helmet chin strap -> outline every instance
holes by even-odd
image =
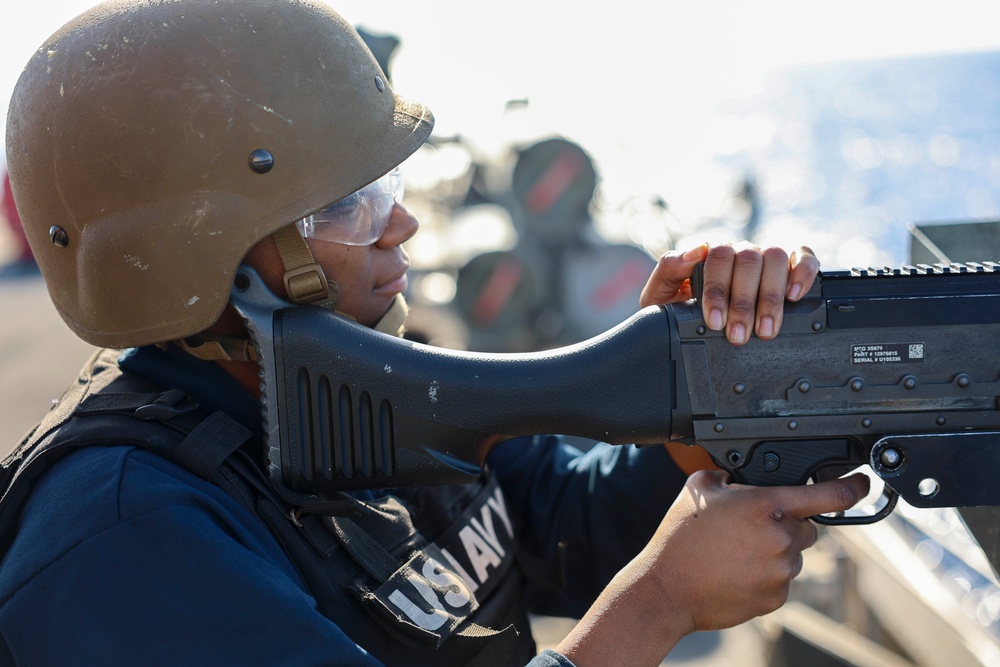
[[[397,294],[388,310],[376,324],[373,328],[374,330],[397,337],[402,337],[405,332],[405,322],[407,318],[409,310],[408,306],[402,294]]]
[[[339,294],[339,286],[336,282],[327,280],[322,268],[315,261],[307,244],[294,223],[272,234],[281,261],[285,270],[284,281],[288,300],[298,305],[308,304],[318,306],[345,317],[351,316],[336,310]],[[202,360],[257,361],[256,353],[249,339],[202,332],[171,343]],[[394,336],[401,337],[405,330],[408,307],[403,295],[397,294],[388,310],[372,329]]]
[[[328,281],[322,268],[315,261],[307,244],[294,223],[273,233],[272,236],[285,271],[283,279],[288,300],[298,305],[306,304],[315,305],[334,311],[339,297],[339,286],[334,282]]]

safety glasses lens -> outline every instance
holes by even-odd
[[[402,199],[404,188],[402,171],[398,167],[383,177],[325,208],[301,220],[297,224],[303,236],[342,244],[362,246],[372,244],[380,238],[388,225],[394,205]]]

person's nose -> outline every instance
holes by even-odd
[[[375,241],[375,245],[381,248],[390,248],[400,245],[408,240],[417,232],[419,225],[417,218],[401,204],[396,203],[391,212],[388,224],[380,237]]]

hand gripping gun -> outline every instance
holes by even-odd
[[[797,303],[786,303],[780,336],[768,342],[754,338],[739,348],[706,327],[697,302],[645,308],[618,326],[585,342],[549,351],[518,354],[474,353],[437,348],[383,335],[319,308],[291,306],[269,292],[251,268],[240,267],[230,300],[246,320],[259,357],[266,446],[271,479],[291,489],[310,492],[465,482],[477,476],[499,433],[508,436],[559,433],[623,444],[650,445],[674,440],[703,447],[738,482],[757,485],[791,485],[835,477],[867,464],[885,483],[880,509],[818,518],[825,523],[870,523],[889,515],[899,495],[916,507],[1000,506],[1000,263],[978,263],[822,272],[811,291]],[[692,293],[701,294],[697,273]]]

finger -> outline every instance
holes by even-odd
[[[786,495],[782,499],[785,511],[791,516],[803,519],[820,514],[847,511],[868,494],[869,480],[866,475],[858,473],[848,477],[805,485],[785,488]]]
[[[794,541],[795,549],[800,552],[813,546],[818,538],[818,531],[814,523],[807,519],[795,519],[795,532]]]
[[[802,246],[797,250],[792,252],[789,258],[788,285],[786,295],[789,301],[797,301],[809,291],[820,268],[820,262],[811,249],[806,246]]]
[[[691,473],[685,485],[704,493],[717,492],[732,484],[732,479],[730,475],[727,471],[719,469],[702,469]]]
[[[733,344],[742,345],[748,340],[756,322],[756,309],[763,265],[763,255],[758,247],[745,244],[736,249],[734,261],[726,328],[727,339]]]
[[[799,552],[795,561],[791,575],[791,579],[795,579],[801,572],[803,567],[803,556],[801,552]]]
[[[755,330],[760,339],[770,339],[777,335],[782,324],[786,291],[789,271],[789,258],[783,249],[772,247],[763,251],[763,264],[757,298],[757,306]]]
[[[708,247],[706,243],[684,252],[672,251],[662,255],[642,291],[640,298],[640,306],[661,305],[683,301],[691,298],[690,278],[696,265],[705,260]]]
[[[703,294],[699,297],[702,305],[703,316],[708,327],[713,330],[720,331],[726,327],[731,289],[735,251],[731,245],[713,246],[707,253],[704,269],[704,283]]]

